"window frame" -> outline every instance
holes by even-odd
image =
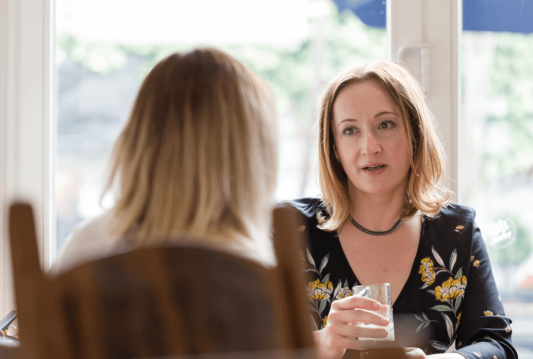
[[[0,150],[0,230],[2,234],[0,240],[0,318],[15,307],[9,244],[8,212],[10,203],[15,200],[29,201],[33,205],[41,262],[45,270],[50,267],[53,256],[51,242],[54,237],[55,222],[54,217],[54,190],[53,186],[54,164],[54,144],[55,126],[53,113],[54,64],[53,57],[54,41],[53,20],[52,22],[54,0],[0,0],[0,141],[1,145]]]
[[[0,317],[15,307],[13,296],[7,217],[9,205],[13,200],[23,198],[33,203],[42,265],[45,270],[49,268],[55,255],[55,248],[52,244],[55,236],[55,192],[54,185],[55,163],[55,108],[53,90],[56,86],[54,13],[55,0],[0,0],[0,143],[4,144],[0,148],[0,230],[3,235],[0,240]],[[447,184],[456,195],[455,200],[460,200],[459,187],[459,174],[460,64],[460,38],[462,31],[462,0],[429,1],[425,0],[387,0],[387,25],[390,59],[397,61],[398,50],[402,47],[422,42],[429,44],[430,52],[429,70],[430,84],[428,98],[440,128],[447,157]]]

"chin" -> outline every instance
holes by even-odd
[[[364,184],[356,186],[354,185],[356,192],[361,192],[370,195],[385,195],[395,191],[398,187],[402,185],[402,182],[401,182],[394,185],[390,184]]]

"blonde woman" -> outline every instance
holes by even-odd
[[[277,170],[277,118],[272,94],[266,82],[234,58],[221,51],[210,48],[201,48],[190,51],[174,53],[158,63],[143,81],[127,123],[115,144],[111,158],[111,169],[106,191],[114,189],[117,196],[115,206],[106,213],[84,224],[75,231],[54,265],[53,272],[62,272],[89,261],[136,248],[164,244],[205,247],[227,252],[270,266],[274,262],[270,239],[270,221]]]
[[[306,216],[310,240],[304,267],[315,277],[307,285],[317,329],[313,334],[320,358],[339,359],[350,349],[361,350],[371,343],[357,338],[386,338],[388,320],[369,311],[380,307],[379,303],[370,299],[352,296],[351,288],[358,284],[390,283],[395,325],[396,345],[405,347],[409,358],[424,358],[428,355],[441,358],[516,358],[517,354],[511,343],[511,320],[506,316],[494,281],[486,248],[474,220],[475,212],[467,207],[450,203],[450,193],[443,183],[445,176],[444,152],[435,128],[434,120],[417,82],[405,69],[388,61],[375,61],[348,69],[331,81],[324,92],[319,119],[318,172],[321,198],[305,198],[291,202]],[[445,353],[455,340],[456,351]],[[363,324],[374,324],[379,327],[368,327]]]

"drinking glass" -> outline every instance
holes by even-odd
[[[385,328],[388,333],[387,337],[378,339],[370,338],[365,338],[359,337],[358,340],[366,340],[371,339],[381,341],[395,341],[394,329],[393,314],[391,299],[390,283],[380,283],[382,284],[362,285],[354,286],[352,289],[354,296],[360,296],[370,298],[378,301],[382,305],[379,311],[371,311],[389,319],[389,323]],[[360,324],[373,328],[382,328],[384,327],[372,324]]]

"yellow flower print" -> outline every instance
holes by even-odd
[[[479,268],[480,264],[480,261],[479,260],[475,260],[473,263],[473,266],[477,268]]]
[[[457,317],[457,326],[459,326],[462,313],[461,311]]]
[[[306,227],[304,226],[306,225],[303,225],[298,228],[298,232],[300,232],[300,233],[304,231]]]
[[[316,281],[308,283],[307,292],[309,300],[320,301],[329,298],[333,290],[333,285],[331,281],[328,281],[324,283],[320,283],[320,279],[314,280]]]
[[[325,328],[327,323],[328,317],[329,316],[325,316],[323,319],[323,328]]]
[[[455,231],[461,234],[462,234],[461,231],[463,228],[464,230],[464,226],[462,225],[458,225],[457,227],[456,225]]]
[[[335,298],[336,299],[338,300],[352,296],[353,296],[353,292],[351,291],[349,287],[345,287],[341,289],[340,288],[339,292]]]
[[[509,326],[508,325],[505,329],[505,330],[508,334],[511,330],[511,327]]]
[[[466,276],[462,276],[457,279],[449,278],[446,282],[442,283],[442,287],[438,286],[435,289],[435,293],[436,299],[442,302],[447,302],[455,298],[457,298],[463,295],[465,290],[466,284]]]
[[[484,315],[487,316],[493,316],[493,312],[488,310],[486,311],[484,311]]]
[[[434,283],[435,279],[434,263],[433,262],[429,257],[422,259],[420,269],[418,273],[423,275],[422,276],[422,281],[428,286]]]

